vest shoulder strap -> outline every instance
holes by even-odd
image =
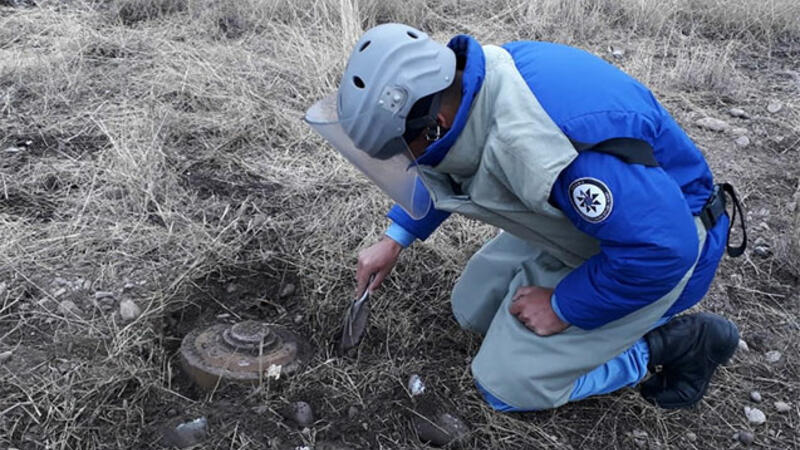
[[[643,140],[631,138],[612,138],[595,144],[585,143],[570,139],[571,143],[579,153],[587,151],[592,151],[609,154],[617,157],[630,164],[640,164],[650,167],[658,167],[659,164],[654,155],[654,151],[651,145],[647,142]]]

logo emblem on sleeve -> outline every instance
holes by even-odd
[[[599,223],[606,219],[611,213],[613,206],[613,198],[611,193],[606,184],[599,180],[587,177],[575,180],[570,184],[569,189],[571,202],[576,211],[580,214],[583,219],[592,223]]]

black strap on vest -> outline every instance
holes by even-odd
[[[710,230],[715,226],[719,219],[726,211],[726,194],[730,196],[733,202],[733,212],[727,235],[727,254],[732,257],[737,257],[742,255],[746,249],[747,245],[747,239],[745,219],[742,207],[732,185],[728,183],[716,184],[712,193],[699,215],[699,216],[706,229]],[[730,240],[731,232],[736,223],[737,212],[740,218],[742,233],[742,241],[740,245],[736,247],[730,246]]]
[[[654,155],[654,151],[651,145],[647,142],[643,140],[631,138],[613,138],[594,144],[585,143],[569,139],[573,146],[578,152],[593,151],[613,155],[630,164],[640,164],[650,167],[658,167],[659,165]]]
[[[745,219],[742,207],[732,185],[728,183],[715,184],[712,194],[698,216],[707,230],[711,230],[716,224],[720,216],[726,212],[726,194],[730,196],[733,202],[733,213],[727,235],[727,254],[732,257],[737,257],[743,254],[747,246],[747,240]],[[613,138],[595,144],[585,143],[570,139],[571,143],[578,152],[593,151],[613,155],[630,164],[639,164],[649,167],[659,167],[658,162],[655,157],[653,148],[649,143],[643,140],[631,138]],[[730,235],[736,221],[737,212],[740,218],[742,233],[742,243],[738,246],[734,247],[730,245]]]

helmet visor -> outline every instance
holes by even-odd
[[[377,185],[406,211],[412,218],[417,219],[424,217],[430,209],[431,201],[429,194],[418,172],[414,157],[401,137],[390,142],[397,152],[390,156],[382,155],[371,156],[364,150],[358,148],[345,131],[343,124],[339,119],[337,109],[337,94],[334,93],[318,101],[306,112],[305,121],[351,163]],[[347,121],[358,120],[358,117]]]

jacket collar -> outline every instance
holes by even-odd
[[[457,61],[465,60],[462,78],[462,98],[452,126],[443,137],[427,147],[425,153],[416,160],[418,164],[423,165],[436,166],[443,160],[449,150],[457,140],[467,121],[473,100],[481,87],[485,76],[485,57],[481,46],[473,37],[466,35],[458,35],[451,39],[447,46],[456,53]]]

